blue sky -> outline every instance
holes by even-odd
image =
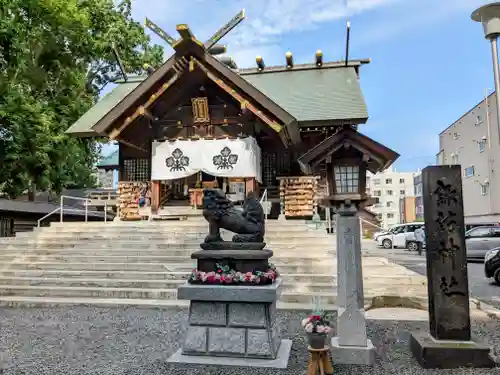
[[[133,16],[142,23],[146,16],[176,38],[175,24],[187,23],[198,38],[205,40],[242,8],[246,9],[247,19],[222,40],[240,67],[255,66],[255,55],[262,55],[267,64],[283,64],[285,52],[291,50],[296,63],[313,61],[315,51],[321,48],[327,61],[344,59],[345,49],[345,25],[348,19],[351,23],[350,58],[371,58],[372,62],[361,69],[360,81],[368,108],[369,121],[358,129],[401,154],[395,166],[400,171],[412,171],[434,163],[438,147],[438,134],[483,98],[485,88],[493,88],[490,44],[484,39],[482,26],[470,20],[470,14],[475,8],[489,2],[476,0],[212,0],[189,0],[181,7],[178,0],[133,0]],[[153,42],[165,45],[166,59],[172,52],[171,48],[152,33]]]

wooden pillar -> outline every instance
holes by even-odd
[[[247,195],[251,192],[254,192],[255,190],[255,178],[249,178],[245,179],[245,191]]]
[[[160,201],[160,181],[156,180],[152,181],[151,182],[151,213],[153,214],[157,214],[159,209]]]

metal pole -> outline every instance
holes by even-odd
[[[105,201],[104,204],[104,221],[107,222],[107,201]]]
[[[60,201],[60,221],[62,224],[63,220],[63,206],[64,208],[63,202],[64,196],[61,196]]]
[[[491,193],[492,189],[492,183],[491,172],[492,168],[491,149],[491,137],[490,122],[488,98],[488,87],[485,90],[485,109],[486,119],[487,131],[488,151],[487,155],[488,159],[487,167],[488,165],[488,179],[489,183],[488,190],[489,200],[490,214],[494,211],[492,205],[492,197]]]
[[[89,221],[88,220],[88,201],[85,201],[85,222]]]
[[[498,136],[500,142],[500,73],[498,57],[497,38],[495,37],[491,39],[492,59],[493,63],[494,73],[495,90],[496,104],[497,124]]]

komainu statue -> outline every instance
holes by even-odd
[[[215,249],[218,243],[220,249],[237,248],[243,248],[262,249],[265,245],[264,241],[265,227],[265,216],[263,208],[254,193],[249,193],[246,197],[242,211],[235,208],[232,202],[227,199],[221,190],[217,189],[205,189],[203,200],[203,214],[205,218],[209,223],[209,233],[201,247],[204,249]],[[223,241],[220,233],[220,229],[226,229],[237,234],[233,235],[232,242],[227,242]]]

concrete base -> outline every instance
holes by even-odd
[[[179,350],[166,361],[169,363],[174,363],[197,364],[205,365],[228,366],[243,367],[266,368],[284,369],[287,368],[288,363],[291,351],[292,344],[292,340],[282,340],[275,359],[265,359],[243,358],[208,356],[186,355],[182,355],[182,349]]]
[[[445,341],[435,340],[428,332],[412,332],[410,335],[410,349],[413,355],[423,368],[451,369],[463,367],[476,368],[492,368],[497,366],[490,356],[490,347],[483,344],[476,343],[471,341]]]
[[[331,340],[331,345],[332,359],[334,364],[343,364],[366,365],[370,366],[374,365],[375,359],[375,349],[370,339],[368,339],[365,347],[351,346],[342,346],[339,344],[338,337],[333,337]]]
[[[276,323],[276,302],[280,293],[281,281],[279,277],[275,284],[258,286],[254,285],[193,285],[185,284],[178,289],[178,298],[190,300],[189,322],[182,347],[182,354],[186,356],[229,357],[244,360],[252,359],[273,360],[277,358],[281,342],[278,327]]]

